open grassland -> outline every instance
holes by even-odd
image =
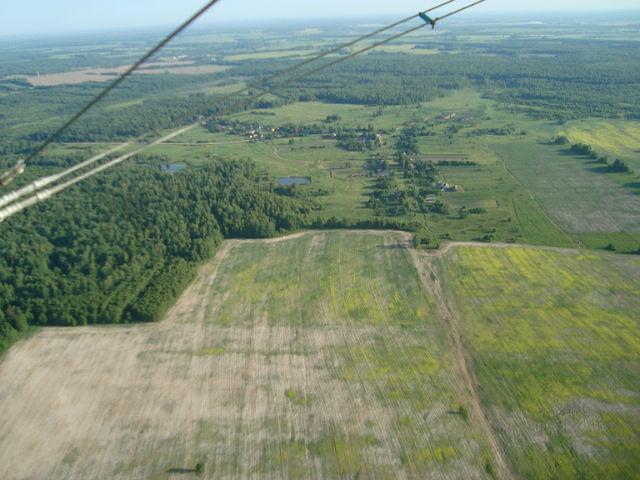
[[[318,52],[316,49],[291,49],[289,50],[262,51],[247,53],[237,54],[225,56],[225,60],[232,62],[250,60],[259,60],[280,58],[308,56]]]
[[[338,147],[335,140],[328,140],[315,135],[295,139],[291,146],[286,138],[269,142],[234,144],[244,138],[220,134],[212,134],[197,128],[177,141],[190,144],[157,147],[155,151],[180,161],[206,162],[207,158],[218,156],[240,159],[250,158],[263,165],[275,176],[301,175],[312,177],[313,185],[330,193],[316,199],[324,207],[317,215],[327,218],[333,216],[361,219],[372,218],[374,211],[365,207],[373,181],[366,177],[365,161],[372,154],[380,154],[391,163],[395,162],[394,145],[401,129],[406,126],[426,126],[432,134],[419,138],[419,157],[434,161],[455,157],[478,163],[472,167],[441,167],[441,179],[464,187],[464,192],[446,193],[444,198],[451,208],[451,215],[404,215],[401,220],[424,222],[435,236],[455,240],[469,240],[491,235],[495,240],[502,241],[569,246],[576,241],[562,232],[523,185],[505,169],[505,162],[494,150],[493,143],[503,141],[495,136],[479,136],[466,134],[478,128],[491,129],[513,124],[518,132],[524,130],[530,133],[523,140],[551,138],[555,127],[546,122],[534,121],[496,109],[494,102],[483,98],[474,90],[465,90],[415,106],[368,107],[359,105],[306,102],[287,105],[279,108],[255,110],[231,116],[236,120],[256,122],[269,127],[280,127],[290,122],[298,125],[321,124],[330,114],[340,117],[333,127],[365,127],[369,124],[383,133],[384,146],[370,152],[348,152]],[[461,207],[486,209],[487,213],[459,219],[456,212]],[[444,121],[437,118],[443,113],[455,113],[457,121]],[[455,124],[461,128],[460,133],[451,135],[446,130]]]
[[[559,134],[567,137],[573,143],[582,143],[591,145],[598,153],[609,155],[611,160],[615,158],[623,158],[635,170],[640,171],[640,122],[620,120],[609,120],[593,119],[570,122],[559,130]]]
[[[448,332],[437,316],[435,299],[423,289],[404,236],[396,233],[327,232],[303,234],[281,241],[227,243],[215,261],[207,265],[161,324],[145,327],[49,329],[14,347],[0,366],[0,477],[5,478],[165,478],[174,473],[191,473],[196,462],[203,461],[209,478],[484,478],[495,467],[484,431],[458,407],[468,405],[467,392],[461,386]]]
[[[476,376],[483,405],[516,474],[529,479],[573,478],[592,479],[639,478],[640,461],[640,259],[587,253],[563,252],[532,248],[491,248],[461,247],[452,251],[441,263],[445,279],[445,290],[453,300],[467,353]]]
[[[274,178],[289,176],[308,176],[312,178],[311,190],[322,189],[324,195],[313,197],[323,208],[316,213],[321,218],[344,217],[361,220],[374,218],[375,212],[366,206],[374,182],[366,169],[366,161],[373,154],[380,155],[393,165],[396,159],[395,144],[402,128],[409,126],[425,127],[430,134],[418,137],[419,158],[435,161],[454,157],[478,164],[466,167],[439,167],[441,179],[463,187],[463,191],[442,194],[450,209],[449,215],[410,213],[395,218],[404,221],[424,223],[434,236],[455,241],[477,240],[489,236],[496,241],[542,245],[604,247],[611,243],[621,252],[636,252],[640,246],[640,198],[633,175],[604,173],[601,167],[588,159],[567,155],[566,148],[544,144],[559,131],[553,122],[531,119],[501,109],[492,101],[471,90],[461,90],[419,105],[376,107],[358,105],[303,102],[270,109],[257,109],[229,116],[236,120],[258,123],[266,127],[280,127],[292,123],[297,125],[324,124],[328,116],[337,115],[339,120],[330,123],[335,128],[372,127],[382,133],[383,145],[373,151],[349,152],[339,147],[336,141],[318,135],[253,142],[248,142],[246,137],[210,132],[203,128],[196,128],[168,144],[156,147],[151,152],[167,156],[169,161],[203,164],[214,158],[251,159],[265,167]],[[459,218],[456,211],[462,207],[469,209],[485,209],[486,213]],[[450,122],[439,118],[442,113],[457,114]],[[503,135],[488,133],[510,127],[511,134]],[[233,85],[220,88],[237,88]]]
[[[127,66],[122,66],[111,68],[102,68],[82,69],[65,72],[32,76],[26,77],[30,84],[34,86],[45,87],[61,85],[71,85],[89,82],[103,82],[115,79],[120,74],[124,73],[129,67]],[[134,74],[162,74],[169,73],[173,74],[192,75],[209,74],[223,72],[231,67],[219,65],[192,65],[191,62],[162,62],[160,63],[151,63],[143,67]]]
[[[503,157],[507,167],[522,183],[540,203],[545,210],[563,230],[572,233],[640,232],[640,196],[625,184],[629,174],[615,174],[603,172],[602,166],[587,158],[568,154],[565,147],[547,145],[532,143],[513,142],[496,145],[495,149]]]

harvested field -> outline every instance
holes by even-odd
[[[444,289],[452,301],[466,352],[475,374],[483,408],[515,472],[520,478],[551,479],[579,478],[588,479],[638,478],[640,463],[640,258],[525,247],[491,247],[463,246],[451,250],[442,258],[424,257],[425,264],[437,263],[444,273]]]
[[[130,66],[121,66],[113,68],[104,68],[84,69],[58,73],[27,77],[27,80],[34,86],[49,86],[79,84],[89,82],[103,82],[112,80],[118,75],[126,71]],[[217,65],[192,65],[192,62],[163,62],[159,63],[152,63],[145,65],[134,74],[161,74],[165,73],[189,75],[194,75],[218,73],[227,70],[229,67]]]
[[[167,478],[173,474],[188,473],[202,460],[208,478],[436,478],[484,479],[494,459],[483,430],[457,410],[468,402],[467,391],[460,384],[451,338],[437,314],[435,298],[424,290],[403,234],[374,232],[329,232],[301,234],[280,241],[227,243],[214,261],[206,265],[161,324],[135,327],[48,329],[15,346],[0,365],[0,478]]]

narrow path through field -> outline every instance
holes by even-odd
[[[581,247],[584,246],[581,241],[575,239],[568,234],[545,209],[538,199],[533,193],[508,167],[505,159],[497,150],[489,145],[490,149],[502,163],[505,172],[513,178],[516,182],[526,193],[530,198],[538,207],[544,216],[556,229],[564,234],[577,245]],[[513,205],[515,215],[518,216],[518,212],[515,205],[515,198],[514,196]]]
[[[223,145],[238,144],[249,143],[253,140],[238,140],[234,141],[210,142],[164,142],[163,145],[187,146],[208,146]]]
[[[240,144],[249,143],[253,140],[235,140],[233,141],[209,142],[165,142],[161,143],[162,145],[183,146],[212,146],[221,145]],[[60,145],[75,146],[107,145],[119,145],[123,142],[65,142]],[[143,145],[147,142],[137,142],[129,142],[133,145]]]
[[[444,293],[439,279],[441,274],[433,262],[421,260],[415,248],[410,250],[415,266],[426,290],[432,294],[436,300],[439,317],[444,322],[453,343],[453,351],[460,380],[464,383],[460,393],[467,399],[470,410],[470,418],[476,421],[482,430],[493,452],[496,468],[497,477],[501,479],[511,479],[515,477],[508,464],[504,454],[484,412],[476,387],[477,382],[471,369],[464,348],[460,331],[459,323],[454,310],[448,301]],[[451,248],[452,244],[448,244],[438,255],[442,255]]]
[[[277,146],[272,142],[270,142],[274,152],[274,154],[279,160],[283,160],[283,159]]]
[[[559,247],[539,246],[526,244],[506,243],[490,243],[467,241],[462,242],[452,242],[446,243],[442,248],[427,253],[416,251],[416,254],[422,256],[441,257],[447,254],[452,248],[461,247],[492,248],[535,248],[541,250],[549,251],[566,254],[574,254],[578,252],[576,248]]]

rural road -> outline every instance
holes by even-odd
[[[440,320],[443,322],[444,329],[449,332],[458,375],[461,380],[460,391],[461,396],[466,399],[466,403],[469,407],[470,418],[479,426],[487,440],[492,451],[495,463],[497,478],[504,480],[515,478],[483,409],[477,388],[478,383],[470,366],[470,362],[464,347],[458,319],[455,311],[444,293],[440,280],[441,273],[433,259],[436,257],[445,255],[453,246],[476,245],[470,242],[462,243],[447,244],[445,248],[435,254],[430,255],[431,258],[426,261],[414,248],[410,250],[416,268],[425,289],[435,297]]]

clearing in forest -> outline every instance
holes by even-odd
[[[477,380],[484,410],[516,474],[522,478],[576,478],[591,479],[614,478],[638,478],[640,453],[640,260],[634,257],[516,247],[484,248],[475,246],[454,248],[443,259],[423,258],[423,262],[437,262],[444,273],[444,288],[453,304],[465,348]]]
[[[0,365],[0,478],[165,478],[173,473],[189,472],[201,460],[210,478],[487,478],[495,460],[484,432],[467,412],[467,390],[461,386],[450,336],[437,314],[435,299],[422,286],[404,234],[377,232],[329,232],[301,234],[279,241],[227,243],[216,259],[204,267],[161,324],[133,327],[47,329],[14,347]]]

